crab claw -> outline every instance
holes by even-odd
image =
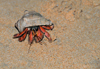
[[[43,38],[43,34],[40,30],[39,28],[38,31],[36,33],[35,39],[37,43],[41,41]]]
[[[54,25],[50,25],[52,26],[42,26],[44,29],[51,30],[54,28]]]
[[[43,28],[40,26],[40,29],[45,35],[49,40],[49,41],[53,41],[52,40],[49,33]]]
[[[21,42],[21,41],[25,40],[27,33],[26,31],[18,40]]]
[[[32,44],[33,40],[33,34],[31,30],[29,32],[29,44]]]
[[[17,34],[15,34],[13,38],[16,38],[21,36],[28,31],[28,28],[25,28],[25,30]],[[22,39],[22,38],[21,37],[21,39]]]

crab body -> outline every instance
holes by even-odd
[[[27,33],[29,36],[28,35],[29,39],[28,42],[29,40],[29,44],[33,44],[32,43],[34,39],[36,43],[40,42],[40,40],[41,42],[44,36],[44,35],[49,39],[47,40],[52,41],[51,36],[50,38],[50,34],[45,30],[52,30],[54,27],[53,23],[48,19],[45,18],[40,14],[34,11],[28,11],[30,12],[26,11],[22,17],[22,18],[17,21],[17,23],[15,23],[15,26],[19,32],[19,33],[14,35],[14,38],[19,38],[19,41],[21,41],[25,40]]]

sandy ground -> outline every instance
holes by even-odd
[[[0,0],[0,69],[100,69],[100,0]],[[46,38],[43,39],[43,45],[34,42],[31,47],[29,54],[28,52],[29,46],[27,37],[26,40],[22,42],[19,42],[18,39],[14,39],[12,38],[14,34],[18,33],[19,32],[15,29],[14,25],[17,21],[17,20],[21,18],[24,13],[24,10],[30,10],[28,11],[34,10],[40,13],[45,17],[53,22],[55,27],[52,31],[47,31],[50,33],[53,40],[56,39],[56,40],[51,43],[50,44]]]

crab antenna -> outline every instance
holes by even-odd
[[[28,50],[28,54],[30,52],[31,44],[30,45]]]

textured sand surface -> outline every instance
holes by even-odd
[[[100,69],[100,0],[0,0],[0,69]],[[19,32],[15,29],[14,25],[17,21],[17,20],[21,18],[24,13],[24,10],[30,10],[28,11],[34,10],[40,13],[44,16],[49,19],[54,23],[55,27],[52,31],[47,31],[50,33],[53,40],[56,39],[54,42],[50,43],[48,41],[45,37],[43,40],[43,45],[34,42],[32,45],[29,53],[27,53],[29,48],[28,40],[26,37],[26,40],[22,42],[19,42],[18,39],[14,39],[12,38],[14,34],[18,33]]]

